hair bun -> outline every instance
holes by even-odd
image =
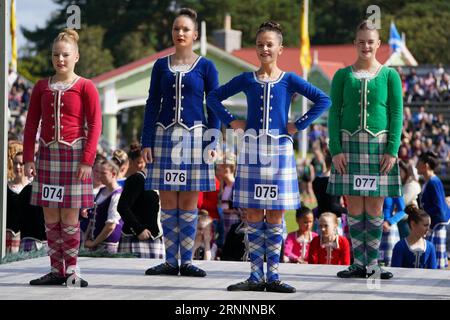
[[[72,38],[76,42],[78,42],[79,38],[79,35],[75,29],[66,28],[61,32],[61,36],[63,34]]]
[[[131,143],[129,149],[130,147],[130,152],[140,151],[141,149],[140,144],[138,143]]]
[[[268,29],[273,29],[279,31],[281,33],[282,33],[282,29],[280,24],[274,21],[270,20],[265,22],[264,22],[260,25],[259,29],[267,28]]]
[[[183,8],[179,10],[178,15],[179,16],[183,16],[181,15],[187,16],[193,20],[194,21],[198,20],[197,19],[197,12],[194,10],[190,8]]]

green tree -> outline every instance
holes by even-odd
[[[383,39],[388,40],[389,25],[390,21],[394,21],[399,31],[405,33],[407,46],[415,57],[419,64],[437,64],[439,63],[450,64],[450,43],[449,39],[450,21],[450,2],[436,0],[432,0],[428,2],[409,3],[399,11],[392,15],[388,15],[384,21],[386,25],[383,29]]]
[[[113,57],[109,49],[103,48],[103,41],[105,30],[99,26],[82,26],[80,33],[80,38],[78,43],[80,55],[80,59],[76,66],[76,72],[84,77],[91,78],[102,73],[113,69]]]

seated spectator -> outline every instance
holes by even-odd
[[[32,185],[28,183],[22,190],[19,197],[20,205],[20,228],[21,232],[20,251],[31,251],[40,250],[44,247],[47,247],[47,240],[46,236],[44,215],[42,207],[32,205],[30,202],[32,190]]]
[[[312,230],[314,219],[312,211],[308,208],[302,205],[299,209],[296,210],[296,221],[299,227],[297,231],[289,233],[285,242],[284,255],[284,262],[287,262],[304,264],[308,263],[308,257],[309,247],[312,239],[318,235],[314,232]]]
[[[414,268],[437,269],[436,250],[433,243],[425,239],[425,237],[429,231],[431,220],[429,215],[424,211],[412,205],[407,207],[405,211],[408,215],[408,221],[411,231],[409,235],[395,244],[393,251],[391,267]]]
[[[403,197],[386,197],[384,200],[383,209],[384,219],[383,226],[383,230],[382,237],[379,250],[379,255],[378,259],[379,263],[385,266],[390,266],[391,261],[392,257],[392,251],[394,246],[400,239],[399,230],[397,224],[406,216],[404,211],[405,205]]]
[[[213,220],[212,219],[207,211],[202,209],[203,210],[199,210],[196,235],[193,252],[194,252],[194,259],[201,260],[214,260],[217,247],[214,242]]]
[[[240,210],[240,221],[236,223],[231,226],[229,232],[227,233],[221,257],[221,260],[228,261],[247,261],[248,253],[248,240],[246,234],[247,227],[246,214],[246,210]]]
[[[98,250],[110,253],[117,253],[118,245],[120,240],[123,222],[117,209],[118,204],[122,190],[117,181],[119,170],[119,164],[113,160],[106,160],[102,163],[101,172],[102,183],[106,186],[100,190],[95,199],[95,206],[92,212],[91,219],[86,236],[87,236],[83,246],[94,251]]]
[[[334,213],[326,212],[321,214],[319,219],[320,235],[313,239],[310,245],[308,259],[308,264],[321,264],[344,265],[350,265],[350,246],[348,240],[343,236],[338,235],[337,231],[338,225],[337,217]]]
[[[101,171],[102,163],[107,159],[98,153],[95,159],[92,172],[93,179],[93,188],[94,196],[96,196],[100,189],[104,186],[101,179]]]
[[[305,205],[310,206],[315,206],[317,202],[316,198],[315,198],[313,189],[312,182],[315,178],[315,172],[314,167],[308,159],[301,159],[300,162],[299,167],[297,171],[299,175],[301,197],[304,201]]]
[[[20,230],[20,215],[21,211],[20,194],[24,187],[30,183],[24,172],[23,153],[18,151],[12,158],[13,172],[13,179],[8,182],[7,189],[6,232],[6,253],[18,253],[20,246],[20,239],[21,235]]]
[[[221,163],[217,164],[216,171],[216,176],[218,179],[221,187],[221,191],[219,195],[220,199],[220,207],[222,211],[223,225],[223,231],[225,235],[229,232],[231,226],[236,223],[240,221],[239,214],[239,209],[233,207],[232,200],[233,188],[235,179],[234,177],[236,165],[236,157],[232,154],[227,154]]]
[[[127,153],[123,150],[122,149],[118,149],[113,152],[112,159],[118,164],[119,168],[119,173],[117,179],[118,184],[123,188],[126,178],[128,175],[129,161]]]
[[[215,175],[215,180],[216,190],[208,192],[199,192],[198,201],[198,206],[197,204],[199,210],[206,210],[209,214],[209,216],[213,219],[213,223],[215,232],[215,242],[218,248],[218,256],[220,256],[223,247],[225,235],[224,232],[224,221],[222,215],[222,209],[219,205],[219,198],[220,188],[221,188],[219,179]]]
[[[118,211],[124,222],[118,252],[123,253],[130,253],[140,258],[160,259],[164,259],[165,255],[162,235],[163,235],[160,219],[160,213],[159,196],[157,192],[153,190],[145,190],[145,182],[147,171],[140,150],[139,144],[131,144],[128,156],[130,160],[129,175],[125,182],[118,205]]]

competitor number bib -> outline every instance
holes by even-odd
[[[279,186],[275,185],[255,184],[254,199],[257,200],[277,200],[278,196],[278,187]]]
[[[64,187],[44,184],[42,187],[42,200],[52,202],[63,202],[64,194]]]
[[[187,174],[186,170],[164,170],[164,184],[169,185],[180,185],[185,186],[186,184],[186,180]]]
[[[354,190],[363,191],[376,191],[378,188],[378,177],[376,176],[358,175],[354,175],[353,184],[353,188]]]

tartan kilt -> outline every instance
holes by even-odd
[[[216,191],[215,178],[214,163],[205,163],[203,156],[204,148],[206,144],[203,140],[204,127],[197,127],[191,130],[188,130],[178,125],[165,129],[157,123],[153,150],[152,148],[153,163],[147,165],[148,172],[145,184],[145,190],[176,191]],[[164,180],[165,170],[186,170],[186,185],[178,185],[166,184]]]
[[[162,236],[156,239],[149,239],[144,241],[140,241],[136,236],[124,234],[122,232],[122,236],[119,244],[118,253],[130,253],[134,255],[139,258],[154,259],[165,259],[165,249]]]
[[[436,251],[436,255],[437,265],[438,269],[447,269],[448,265],[448,258],[446,250],[447,227],[445,223],[438,223],[433,229],[431,235],[426,239],[434,244]]]
[[[103,242],[101,243],[95,247],[90,249],[92,251],[99,251],[106,252],[112,254],[118,253],[118,249],[119,243],[115,242]]]
[[[390,226],[390,231],[388,232],[383,232],[379,250],[379,256],[378,261],[382,263],[386,266],[390,266],[391,261],[392,259],[393,249],[395,245],[400,239],[399,231],[397,225],[398,224],[394,224]]]
[[[338,174],[333,164],[327,189],[327,193],[335,195],[344,195],[374,197],[394,197],[402,195],[402,186],[399,172],[398,161],[387,175],[380,174],[380,162],[385,152],[388,134],[382,133],[375,137],[364,131],[362,131],[352,136],[346,132],[341,132],[341,141],[342,149],[347,161],[347,173],[343,175]],[[378,177],[378,186],[377,190],[354,190],[353,185],[354,175],[365,175]]]
[[[20,240],[20,251],[28,252],[29,251],[38,251],[42,249],[43,247],[48,248],[47,245],[47,241],[43,241],[30,237],[26,237]]]
[[[258,138],[247,136],[243,138],[237,162],[237,170],[233,193],[233,207],[238,208],[252,208],[272,210],[287,210],[300,208],[300,199],[298,183],[297,172],[292,140],[285,138],[276,139],[265,135]],[[276,185],[278,190],[277,199],[255,199],[255,192],[257,184],[264,185]]]
[[[94,203],[92,177],[81,181],[76,178],[78,167],[84,151],[85,139],[80,139],[71,146],[60,143],[53,143],[47,146],[40,142],[36,163],[37,174],[32,184],[32,189],[31,204],[47,208],[88,208],[93,207]],[[64,194],[62,202],[42,200],[42,189],[44,184],[64,187]]]
[[[20,238],[21,236],[20,231],[16,233],[13,231],[9,229],[6,229],[6,253],[16,253],[19,251],[20,245]]]

